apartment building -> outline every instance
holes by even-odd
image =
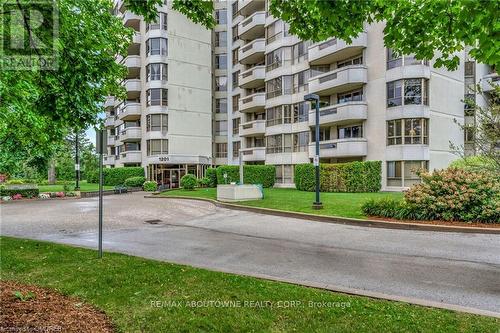
[[[171,3],[166,1],[158,10],[158,18],[155,23],[146,24],[144,20],[127,9],[123,0],[117,0],[115,4],[115,14],[122,18],[125,25],[135,30],[135,34],[126,57],[118,60],[128,68],[128,74],[123,83],[128,94],[124,101],[109,97],[105,104],[107,116],[105,123],[108,134],[108,154],[103,162],[110,167],[143,166],[149,179],[177,188],[180,178],[187,172],[193,173],[201,177],[207,167],[213,165],[212,98],[212,33],[199,25],[193,23],[183,15],[171,9]]]
[[[315,109],[303,99],[307,93],[320,95],[320,161],[335,163],[352,161],[381,160],[383,165],[382,189],[387,190],[400,190],[420,180],[414,170],[443,168],[458,157],[450,148],[450,143],[465,147],[472,154],[475,148],[469,145],[471,133],[464,133],[456,123],[473,123],[475,119],[472,110],[461,101],[473,95],[472,85],[479,82],[487,87],[499,77],[488,66],[475,64],[466,53],[460,54],[460,67],[454,71],[433,68],[432,62],[418,61],[411,55],[397,56],[383,45],[383,23],[366,25],[364,31],[349,43],[333,38],[317,43],[303,41],[289,33],[287,24],[268,14],[265,0],[214,1],[216,26],[211,32],[190,22],[180,14],[170,9],[168,3],[159,10],[158,23],[149,26],[118,4],[117,8],[125,23],[138,31],[128,55],[123,61],[129,69],[129,77],[124,83],[127,88],[127,101],[110,100],[106,103],[109,116],[106,122],[112,138],[106,164],[113,166],[143,165],[149,178],[178,187],[178,179],[186,172],[202,174],[207,165],[245,164],[272,164],[277,166],[277,186],[293,187],[294,164],[310,163],[314,155]],[[160,56],[150,54],[152,49],[159,50]]]

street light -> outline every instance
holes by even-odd
[[[315,110],[316,108],[315,115],[315,155],[313,161],[315,168],[316,195],[316,199],[311,208],[318,210],[323,208],[323,205],[320,200],[320,180],[319,157],[320,152],[319,143],[319,96],[315,94],[308,94],[303,97],[305,101],[315,102]]]

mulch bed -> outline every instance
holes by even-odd
[[[411,223],[418,224],[437,225],[446,226],[467,227],[484,228],[500,228],[500,223],[488,223],[470,222],[450,221],[432,220],[434,221],[411,220],[401,220],[390,218],[386,218],[369,216],[369,219],[382,221],[397,222]]]
[[[0,332],[115,332],[115,329],[108,317],[102,312],[76,298],[65,296],[57,292],[52,290],[31,285],[27,285],[11,281],[0,281]],[[20,292],[17,297],[15,295],[16,292]]]

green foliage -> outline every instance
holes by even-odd
[[[11,179],[6,182],[8,184],[23,184],[25,183],[23,179]]]
[[[209,187],[211,181],[210,178],[206,177],[203,177],[197,180],[199,188],[200,187]]]
[[[180,183],[181,187],[187,190],[192,190],[196,187],[197,183],[197,177],[191,174],[186,174],[181,178]]]
[[[500,181],[484,172],[473,172],[462,169],[449,168],[444,170],[438,170],[431,173],[421,173],[422,183],[412,186],[405,194],[404,201],[384,200],[372,200],[365,203],[362,207],[363,213],[370,216],[376,216],[400,219],[419,220],[434,220],[500,223]]]
[[[453,161],[449,166],[453,168],[463,169],[469,171],[495,171],[495,162],[490,158],[483,156],[472,156],[466,157]]]
[[[205,172],[205,177],[209,179],[208,187],[216,187],[217,185],[217,173],[216,168],[208,168]]]
[[[156,182],[154,181],[145,181],[143,185],[144,192],[145,191],[152,192],[156,191],[158,186]]]
[[[195,23],[199,23],[206,27],[210,29],[214,27],[216,23],[213,14],[214,10],[213,1],[199,0],[174,0],[173,5],[173,9],[184,14]]]
[[[14,291],[13,294],[14,297],[23,302],[31,300],[36,298],[36,295],[32,292],[31,291],[27,292],[24,294],[20,291]]]
[[[380,190],[381,186],[381,161],[367,161],[365,162],[355,162],[332,164],[320,164],[320,190],[323,192],[376,192]],[[300,164],[295,166],[295,172],[294,181],[297,189],[305,191],[315,191],[315,167],[311,164]]]
[[[273,186],[275,182],[275,178],[276,170],[274,165],[243,165],[244,183],[247,184],[262,184],[265,188]],[[217,178],[217,183],[222,184],[234,182],[239,182],[239,166],[232,165],[218,166],[216,170]],[[228,174],[227,175],[227,180],[224,179],[224,173]]]
[[[122,167],[118,168],[107,168],[103,170],[104,181],[104,185],[110,186],[123,185],[127,178],[136,177],[144,177],[144,169],[141,167]]]
[[[88,183],[99,183],[99,171],[97,170],[92,170],[87,172],[86,172],[85,176]]]
[[[37,188],[17,188],[19,189],[11,188],[3,188],[1,189],[0,190],[0,197],[9,196],[13,196],[17,194],[21,194],[23,197],[27,198],[31,198],[38,197],[39,193],[39,189]]]
[[[125,179],[124,184],[125,186],[132,187],[142,187],[142,186],[146,180],[147,179],[143,176],[134,176],[136,177],[132,177]]]

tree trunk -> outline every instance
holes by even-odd
[[[55,162],[55,158],[51,158],[49,162],[48,175],[48,183],[49,185],[53,185],[56,184],[56,173]]]

